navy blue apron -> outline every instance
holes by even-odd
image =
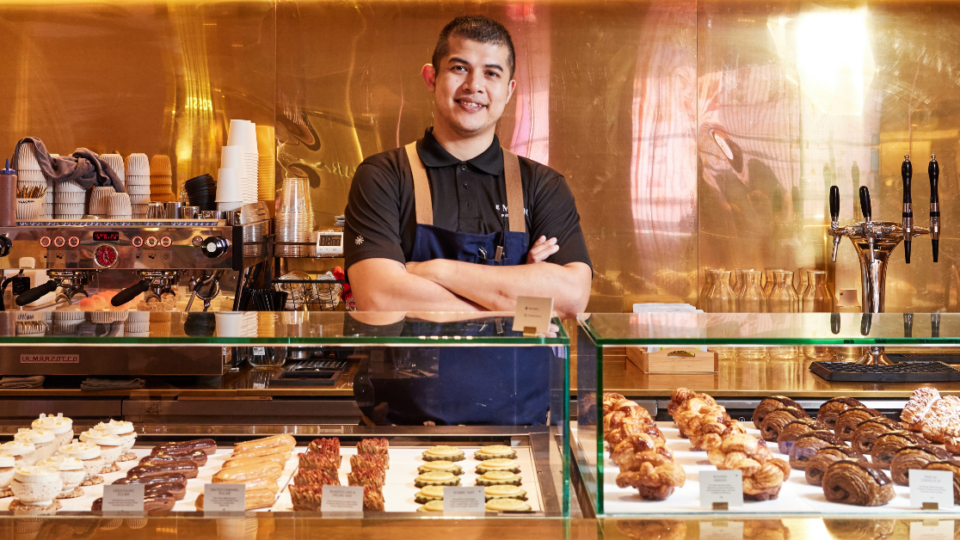
[[[440,425],[541,425],[546,423],[550,397],[550,360],[553,353],[547,348],[485,347],[470,348],[393,349],[392,373],[386,377],[371,376],[375,403],[387,403],[385,423],[406,425],[433,422]],[[435,259],[446,259],[492,265],[517,265],[525,262],[529,250],[518,156],[503,149],[508,216],[508,230],[487,234],[462,233],[433,226],[432,197],[426,170],[416,151],[416,142],[405,147],[414,181],[417,227],[412,262],[423,262]],[[430,335],[430,328],[425,326],[423,335]]]

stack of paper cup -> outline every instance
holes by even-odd
[[[235,170],[239,180],[240,192],[240,198],[236,201],[220,201],[221,193],[218,187],[217,194],[217,203],[223,202],[228,203],[240,202],[247,205],[247,196],[248,186],[247,177],[249,173],[248,168],[244,160],[245,154],[245,147],[238,145],[222,147],[221,164],[220,163],[221,170],[229,168]],[[233,196],[233,191],[228,191],[223,194],[228,197]],[[224,211],[228,209],[220,209],[220,211]],[[232,186],[228,188],[232,190]]]
[[[275,136],[275,127],[266,125],[256,125],[258,154],[258,201],[272,201],[276,199],[275,164],[276,163],[275,156],[276,147]]]
[[[228,137],[228,146],[243,146],[244,175],[242,188],[243,204],[257,203],[258,182],[259,152],[257,146],[257,136],[256,125],[249,121],[235,119],[231,120]]]
[[[93,189],[91,194],[88,213],[90,215],[102,218],[109,214],[109,202],[112,195],[116,194],[115,189],[111,186],[98,186]]]
[[[54,217],[57,219],[81,219],[86,212],[86,200],[87,194],[85,189],[78,183],[71,181],[62,181],[57,184],[54,196]]]
[[[46,183],[47,187],[44,218],[50,219],[54,218],[55,212],[54,208],[55,200],[56,183],[47,178]],[[50,154],[51,164],[53,166],[60,156],[57,154]]]
[[[111,219],[131,219],[132,211],[129,195],[125,193],[115,193],[110,196],[108,204],[108,217]]]
[[[173,192],[172,169],[169,157],[165,155],[156,155],[151,158],[149,167],[150,173],[150,200],[161,202],[176,202],[176,198]]]
[[[150,201],[151,191],[150,164],[147,155],[142,153],[135,153],[129,155],[126,160],[126,179],[125,186],[130,198],[132,209],[132,217],[135,219],[146,219],[147,205]]]
[[[216,200],[218,207],[218,211],[224,212],[238,209],[243,205],[242,186],[240,179],[240,170],[236,168],[220,168],[218,172],[217,193]]]
[[[19,149],[19,155],[17,173],[18,177],[17,182],[17,189],[21,190],[35,188],[45,188],[47,184],[36,158],[33,145],[29,144],[22,144]],[[45,212],[45,207],[41,210]]]
[[[124,161],[121,155],[117,154],[103,154],[99,157],[115,172],[121,183],[125,185],[125,172]]]

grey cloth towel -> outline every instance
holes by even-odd
[[[25,389],[42,387],[45,377],[43,376],[29,376],[25,377],[3,377],[0,381],[0,389]]]
[[[142,379],[137,378],[128,380],[116,380],[108,379],[88,378],[81,383],[81,391],[127,390],[130,389],[139,389],[143,387],[146,382]]]
[[[36,157],[42,172],[47,179],[57,183],[65,181],[74,181],[88,191],[95,186],[111,186],[119,193],[125,193],[125,187],[114,170],[95,153],[85,148],[76,149],[72,156],[62,156],[52,160],[49,153],[41,140],[34,137],[26,137],[17,142],[12,161],[13,169],[17,169],[21,145],[28,144],[34,146]]]

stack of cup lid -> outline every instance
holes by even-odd
[[[54,217],[57,219],[81,219],[86,212],[87,192],[81,185],[73,181],[62,181],[57,183],[56,190],[54,194]]]
[[[258,154],[258,193],[257,197],[259,201],[271,201],[276,199],[276,184],[275,180],[276,170],[275,150],[276,152],[275,131],[275,127],[268,125],[256,125]]]
[[[110,196],[108,206],[108,219],[130,219],[132,214],[131,202],[128,194],[124,193],[115,193]]]
[[[243,206],[242,185],[240,178],[241,173],[239,169],[231,167],[219,168],[216,194],[217,210],[221,212],[235,210]]]
[[[243,150],[243,165],[244,173],[241,179],[242,187],[241,191],[243,204],[250,204],[258,201],[258,182],[259,152],[257,142],[257,135],[256,124],[246,120],[233,119],[230,123],[228,138],[228,146],[241,146]]]
[[[47,188],[47,183],[36,158],[34,146],[31,144],[21,144],[19,150],[19,155],[17,169],[17,190],[38,189]],[[45,214],[47,209],[45,204],[41,210]]]
[[[208,174],[204,174],[185,181],[183,185],[190,206],[196,206],[202,211],[216,210],[216,198],[217,182]]]
[[[117,176],[121,183],[125,185],[125,173],[124,160],[120,154],[103,154],[99,156],[113,171]]]
[[[110,197],[116,193],[115,189],[111,186],[97,186],[93,188],[90,198],[88,214],[95,217],[104,218],[109,214],[109,203]]]
[[[140,153],[133,153],[126,158],[126,179],[125,184],[126,190],[129,195],[132,207],[132,218],[137,219],[146,219],[147,205],[150,201],[151,193],[150,161],[146,154]]]
[[[45,213],[43,217],[50,219],[54,218],[55,214],[54,206],[55,204],[55,199],[56,183],[50,179],[47,179],[46,184],[47,185]],[[61,157],[57,154],[50,154],[51,163],[55,171],[57,170],[55,163]]]
[[[165,155],[156,155],[151,158],[149,167],[150,171],[150,200],[161,202],[176,202],[176,198],[173,191],[172,170],[171,163],[169,157]]]

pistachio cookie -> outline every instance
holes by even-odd
[[[454,462],[440,460],[442,461],[434,461],[428,462],[418,468],[418,472],[422,474],[423,473],[434,471],[441,471],[453,473],[455,475],[459,475],[463,474],[462,467]]]
[[[487,501],[495,499],[504,498],[523,500],[526,500],[526,491],[517,486],[511,485],[495,485],[491,486],[485,487],[485,497]]]
[[[491,499],[486,503],[485,508],[487,511],[496,512],[532,512],[532,507],[527,503],[518,499],[503,498]]]
[[[444,461],[457,462],[465,459],[465,455],[463,451],[456,447],[450,446],[435,446],[423,452],[423,460],[428,462],[433,461]]]
[[[516,450],[508,446],[502,445],[491,445],[482,447],[474,454],[474,458],[479,461],[500,458],[513,459],[517,457]]]
[[[522,484],[522,480],[521,476],[510,471],[502,470],[497,470],[493,471],[489,471],[478,477],[476,483],[479,486],[508,485],[518,486]]]
[[[423,487],[415,496],[416,503],[425,504],[434,501],[442,501],[445,487],[438,485],[429,485]]]
[[[460,485],[460,478],[452,473],[445,471],[431,471],[419,475],[415,480],[414,484],[418,487],[431,486],[456,486]]]
[[[496,458],[492,458],[481,462],[476,469],[477,474],[482,475],[490,471],[508,471],[516,473],[520,473],[520,467],[516,459]]]

